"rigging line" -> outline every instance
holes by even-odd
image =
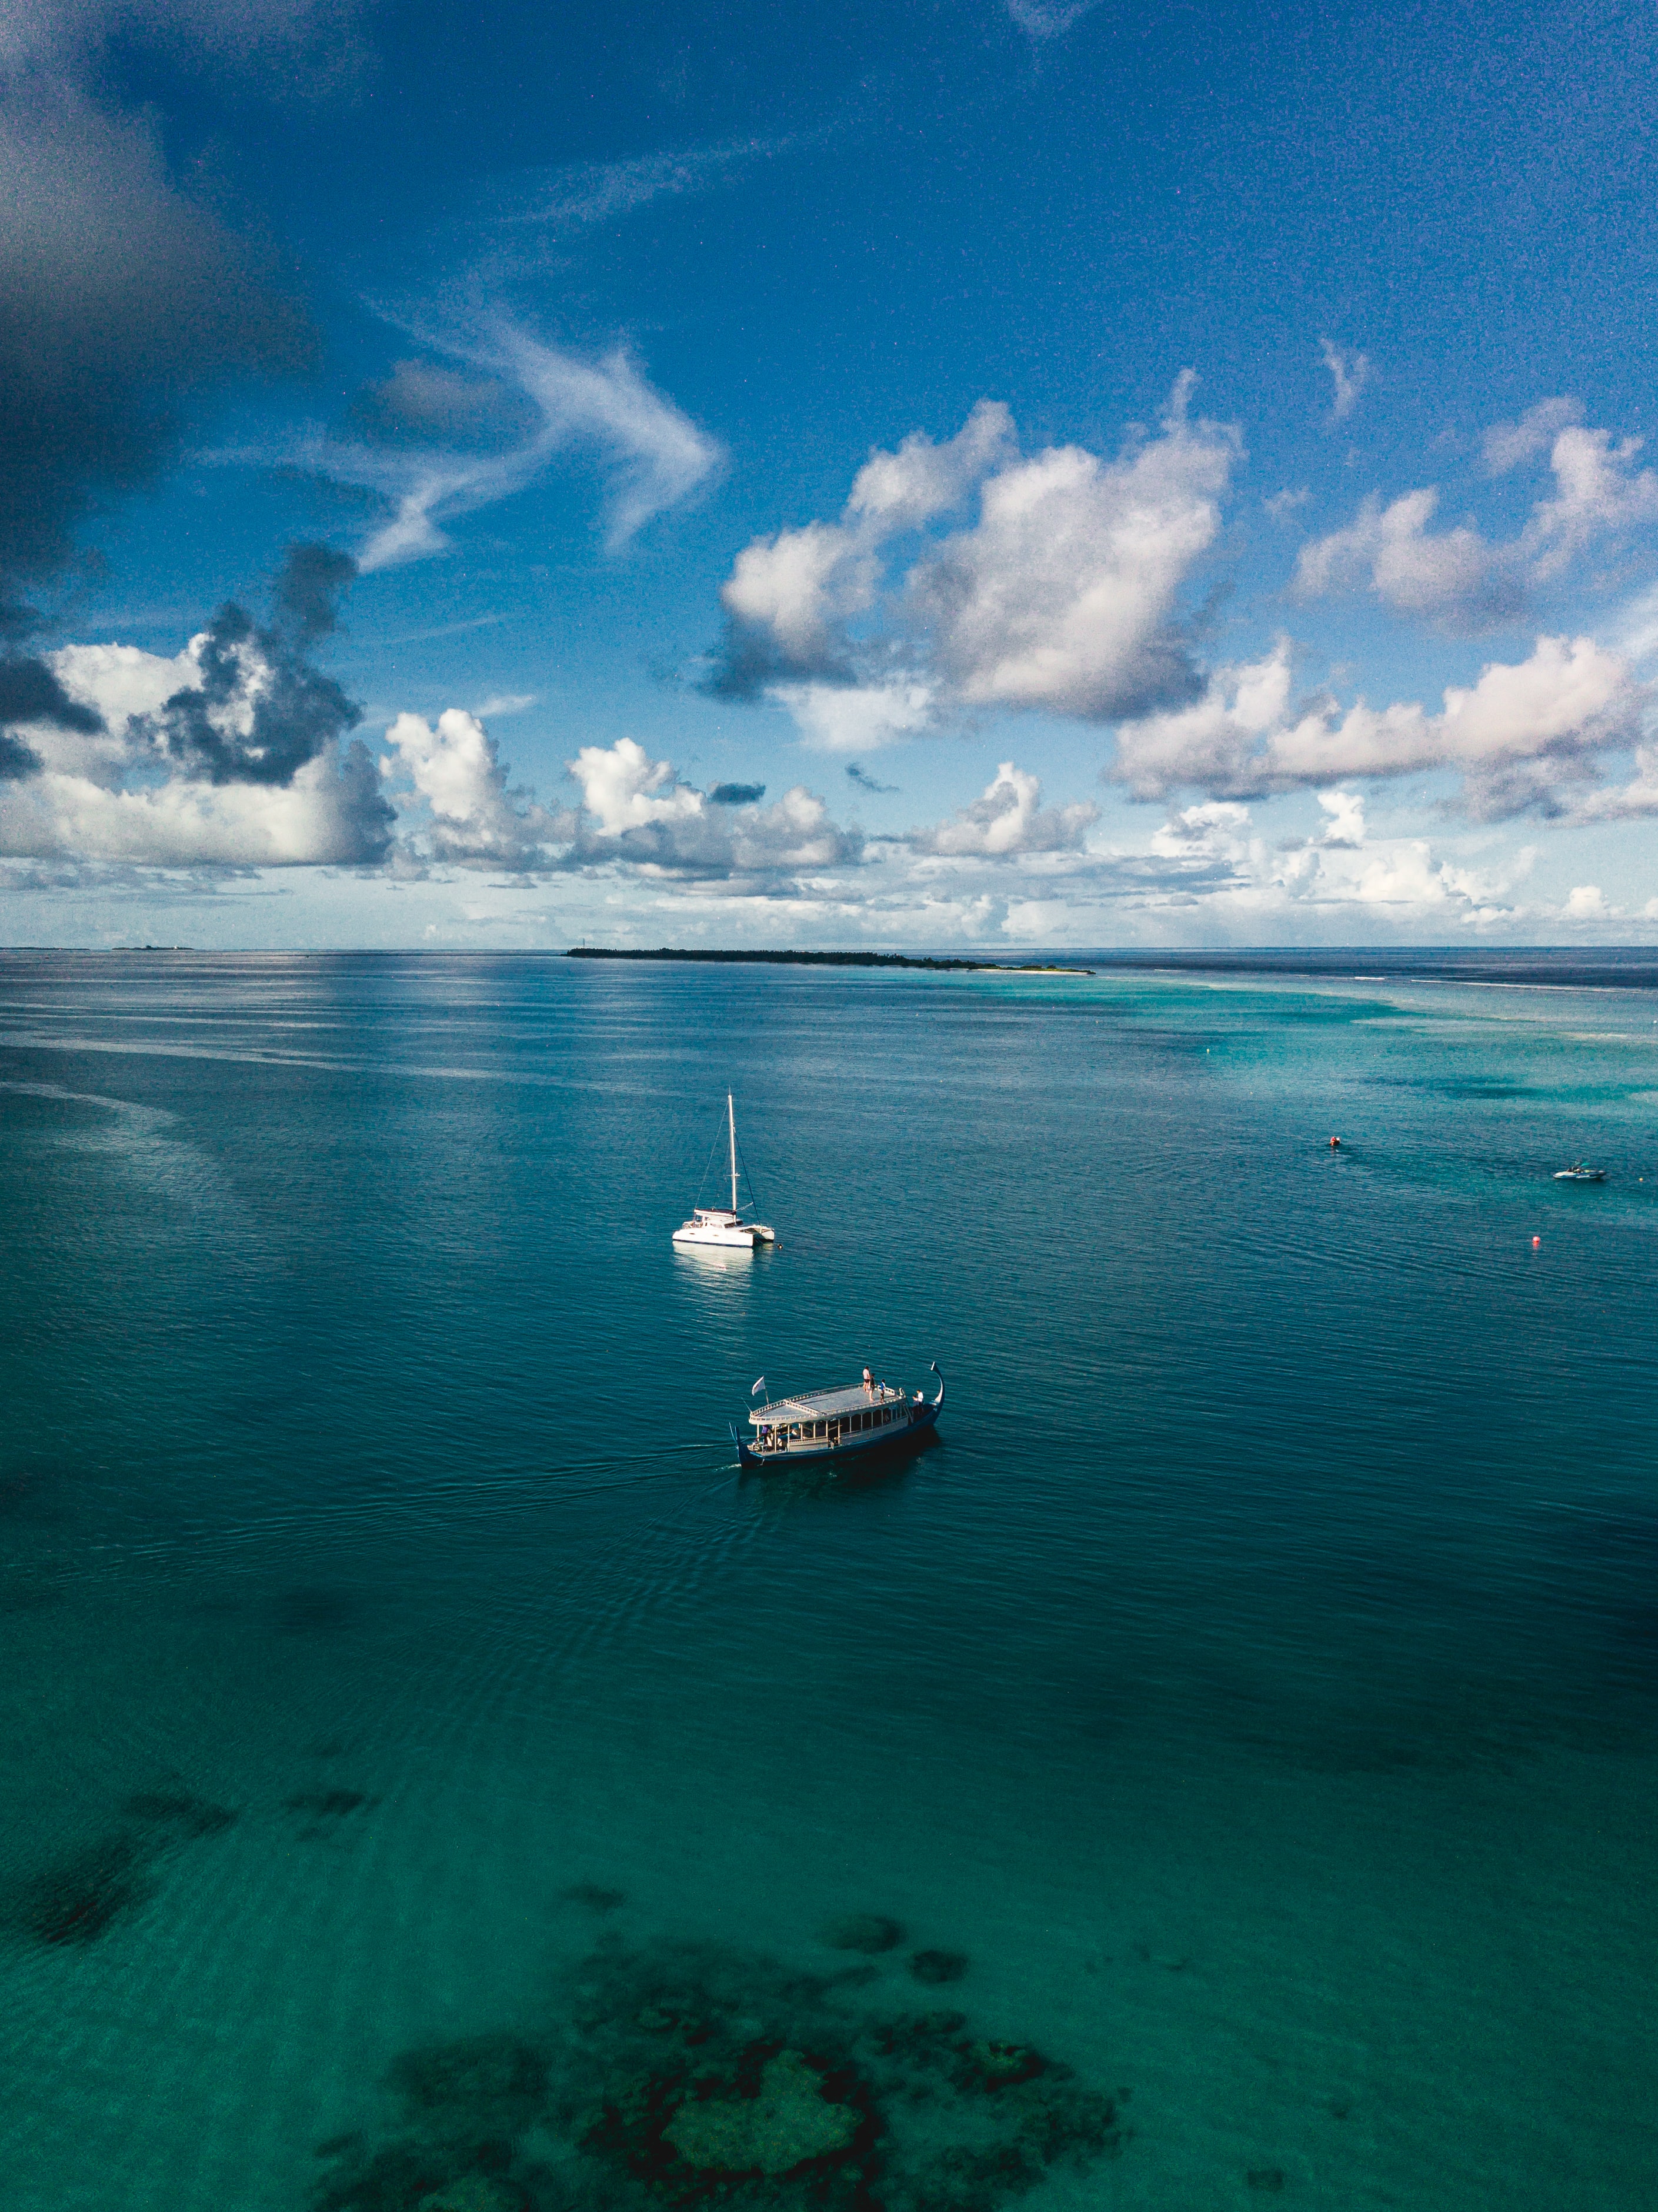
[[[737,1156],[740,1175],[748,1186],[750,1210],[757,1214],[761,1206],[756,1188],[739,1140],[737,1148]]]

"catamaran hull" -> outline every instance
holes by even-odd
[[[899,1448],[936,1427],[941,1406],[937,1402],[923,1404],[917,1417],[903,1425],[880,1431],[846,1437],[837,1442],[796,1445],[782,1450],[756,1451],[744,1441],[733,1425],[732,1430],[742,1467],[771,1470],[842,1462],[853,1457]]]

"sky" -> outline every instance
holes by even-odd
[[[1652,395],[1658,38],[1649,10],[1604,0],[1148,8],[1107,0],[926,0],[908,8],[374,0],[0,0],[0,943],[518,949],[592,944],[930,949],[1648,940],[1658,936],[1658,440]]]

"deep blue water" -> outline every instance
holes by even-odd
[[[848,2005],[935,2004],[908,1976],[913,1948],[961,1950],[971,1966],[944,1993],[977,2033],[1029,2041],[1121,2099],[1114,2154],[1051,2170],[1029,2205],[1631,2209],[1657,2198],[1658,1525],[1653,1388],[1658,1236],[1658,992],[1334,974],[1101,972],[1090,979],[428,957],[0,955],[0,2154],[8,2212],[261,2212],[307,2204],[329,2138],[398,2139],[386,2073],[411,2046],[494,2031],[556,2037],[568,1970],[598,1941],[631,1959],[682,1939],[716,1947],[730,1973],[844,1968],[820,1931],[837,1914],[888,1914],[907,1931]],[[914,1388],[937,1358],[950,1390],[936,1442],[849,1478],[738,1475],[726,1430],[762,1371],[779,1390],[878,1371]],[[712,1265],[673,1252],[730,1085],[775,1251]],[[1609,1170],[1604,1187],[1555,1186],[1550,1171],[1582,1154]]]

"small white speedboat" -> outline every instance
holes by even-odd
[[[727,1115],[731,1202],[729,1207],[695,1207],[691,1217],[672,1234],[676,1246],[754,1249],[758,1245],[775,1243],[775,1232],[770,1225],[744,1219],[738,1207],[738,1169],[732,1094],[728,1091]]]
[[[1606,1180],[1606,1170],[1588,1166],[1582,1163],[1576,1163],[1567,1169],[1554,1172],[1552,1180],[1600,1183]]]

